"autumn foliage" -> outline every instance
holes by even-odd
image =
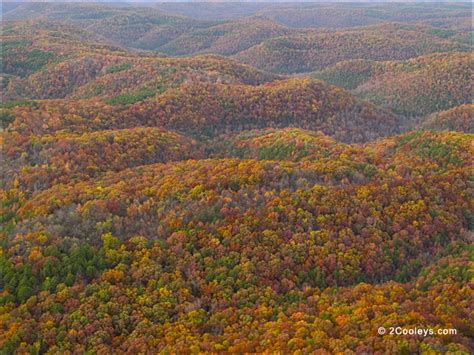
[[[378,354],[445,353],[468,354],[473,350],[472,302],[474,203],[472,185],[474,146],[469,44],[465,43],[465,5],[375,4],[248,4],[239,9],[230,4],[162,4],[145,7],[107,5],[30,3],[7,5],[5,26],[2,30],[3,62],[0,86],[3,99],[0,108],[0,353],[118,353],[335,353]],[[423,336],[378,334],[378,327],[456,329],[456,334]],[[165,50],[190,57],[170,57],[136,48]],[[318,70],[306,76],[278,74]],[[195,8],[194,18],[181,16]]]
[[[424,116],[434,112],[446,110],[456,106],[470,103],[473,90],[472,65],[472,55],[468,53],[447,53],[427,55],[406,61],[394,61],[382,62],[357,60],[357,61],[340,62],[334,66],[316,74],[316,77],[332,84],[349,89],[358,96],[380,106],[389,107],[396,113],[412,116]]]

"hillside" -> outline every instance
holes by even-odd
[[[133,53],[95,41],[76,40],[73,29],[65,26],[64,35],[57,39],[53,27],[49,23],[27,22],[22,25],[16,24],[9,27],[9,34],[4,36],[8,47],[4,70],[6,75],[3,86],[4,97],[10,100],[0,108],[4,126],[15,120],[9,127],[23,135],[36,135],[66,130],[77,133],[109,129],[124,129],[142,126],[161,127],[187,134],[210,137],[220,134],[258,128],[290,126],[318,130],[347,142],[360,142],[406,130],[412,123],[402,117],[357,99],[344,90],[307,78],[282,79],[276,75],[263,72],[222,57],[206,55],[189,58],[168,58],[149,53]],[[24,64],[25,72],[16,70],[21,58],[30,58],[38,53],[49,53],[47,59],[35,67]],[[32,34],[37,28],[41,29],[37,35]]]
[[[166,20],[187,18],[206,22],[210,21],[215,22],[231,21],[253,16],[265,16],[280,24],[295,28],[345,28],[371,25],[383,22],[404,22],[408,23],[421,22],[431,23],[435,27],[441,28],[449,24],[459,27],[471,18],[471,7],[465,3],[450,4],[446,3],[400,3],[396,4],[384,3],[255,3],[247,2],[242,4],[210,2],[200,2],[136,3],[132,6],[104,3],[100,4],[72,3],[63,4],[30,2],[17,4],[6,3],[4,7],[4,15],[6,20],[45,19],[67,19],[73,21],[90,21],[108,19],[120,14],[138,14]],[[471,30],[469,24],[466,29]]]
[[[116,46],[112,46],[105,42],[98,41],[100,38],[92,36],[87,32],[78,30],[69,24],[37,21],[28,21],[17,24],[10,24],[6,25],[2,32],[2,74],[7,74],[21,77],[25,77],[39,71],[49,64],[58,61],[64,60],[72,56],[76,56],[85,51],[91,53],[101,54],[105,52],[125,55],[125,50]]]
[[[293,31],[283,26],[274,23],[263,17],[252,17],[239,20],[214,26],[204,29],[196,30],[182,35],[176,39],[160,47],[159,50],[166,53],[176,55],[182,55],[198,53],[215,53],[225,55],[232,55],[249,48],[267,39],[291,34]]]
[[[189,81],[200,81],[212,83],[218,83],[256,85],[279,78],[277,76],[262,72],[238,63],[214,56],[195,57],[191,59],[179,59],[161,58],[154,56],[138,56],[118,54],[110,52],[100,54],[83,52],[77,57],[69,57],[51,63],[23,78],[9,75],[8,80],[5,84],[5,96],[12,100],[19,100],[25,98],[40,99],[63,98],[83,98],[102,97],[111,100],[122,97],[133,96],[134,92],[143,92],[145,97],[161,93],[170,88],[176,88]]]
[[[65,129],[80,133],[95,130],[144,126],[158,126],[197,136],[208,137],[227,132],[237,132],[247,129],[290,126],[318,130],[344,141],[353,142],[365,141],[406,129],[411,124],[406,119],[357,99],[345,90],[306,78],[272,81],[257,86],[236,84],[208,83],[195,80],[161,92],[148,91],[144,92],[136,91],[106,99],[95,98],[80,100],[52,100],[33,102],[18,102],[18,106],[2,109],[3,115],[16,118],[9,127],[23,135],[51,133]]]
[[[178,349],[245,351],[259,351],[265,349],[324,349],[328,351],[356,349],[343,340],[349,328],[359,342],[357,350],[391,347],[395,349],[447,348],[465,351],[471,347],[471,325],[467,322],[469,291],[467,287],[469,255],[467,228],[473,222],[465,192],[472,154],[471,135],[446,133],[425,133],[400,136],[363,147],[345,147],[348,153],[327,156],[327,160],[283,161],[224,159],[148,165],[107,174],[92,180],[57,185],[28,197],[16,190],[4,191],[3,199],[11,212],[4,221],[8,235],[18,235],[6,246],[10,253],[17,250],[15,258],[2,255],[2,283],[7,285],[1,302],[25,303],[25,307],[13,308],[4,320],[1,340],[7,348],[17,347],[21,341],[47,349],[96,349],[130,351],[141,349]],[[415,322],[435,326],[456,327],[462,333],[454,336],[433,339],[430,344],[393,342],[375,334],[378,324],[392,324],[394,316],[398,325],[409,326]],[[47,326],[65,330],[63,343],[48,337]],[[440,302],[454,305],[449,313],[431,311]],[[310,132],[289,131],[290,135],[319,137]],[[303,324],[315,335],[309,338],[299,330]],[[193,338],[178,346],[183,334],[194,334]],[[331,163],[332,159],[340,159],[345,168]],[[346,314],[348,310],[361,316],[351,319]],[[127,304],[120,314],[115,304]],[[28,235],[28,244],[23,244],[21,235]],[[354,165],[350,152],[361,161]],[[27,325],[38,331],[27,333]],[[74,322],[78,314],[84,322]],[[249,333],[258,334],[252,342]],[[140,309],[140,316],[129,317]],[[319,140],[334,144],[321,136]],[[317,335],[318,345],[311,341]],[[274,340],[278,335],[287,340]]]
[[[174,16],[149,7],[110,6],[103,4],[71,3],[66,4],[56,3],[25,3],[4,14],[4,20],[9,21],[35,20],[46,21],[61,21],[87,33],[100,36],[112,43],[124,46],[148,49],[156,48],[190,30],[210,26],[217,23],[208,21],[197,21],[180,16]]]
[[[441,111],[471,102],[472,82],[472,55],[468,53],[444,53],[422,56],[406,61],[397,61],[379,62],[358,60],[338,63],[334,66],[317,73],[313,76],[329,83],[349,89],[359,97],[378,105],[387,107],[398,113],[413,116],[423,116],[437,111]]]
[[[2,36],[4,53],[2,69],[2,90],[7,100],[64,98],[69,97],[85,98],[98,96],[111,98],[121,95],[125,95],[133,91],[161,92],[170,87],[176,87],[189,80],[197,80],[207,82],[237,83],[254,85],[273,80],[279,76],[261,72],[251,67],[215,56],[206,56],[180,59],[163,57],[151,52],[133,53],[119,47],[109,45],[100,38],[87,37],[87,33],[76,32],[74,27],[60,23],[28,21],[28,22],[9,25]]]
[[[347,146],[320,132],[307,131],[295,128],[252,130],[235,135],[217,137],[214,144],[211,144],[210,153],[218,157],[223,157],[230,156],[245,159],[274,160],[289,160],[294,161],[322,159],[344,152]]]
[[[473,191],[474,142],[472,88],[470,4],[291,3],[139,3],[90,4],[86,3],[8,3],[3,7],[0,125],[0,355],[27,354],[270,353],[295,354],[469,354],[474,352],[472,304],[474,206]]]
[[[374,25],[390,21],[406,23],[424,22],[440,28],[451,22],[459,23],[464,20],[469,21],[471,17],[471,10],[468,4],[431,3],[427,4],[419,3],[400,3],[396,4],[384,3],[314,3],[290,4],[280,4],[267,7],[256,13],[267,16],[276,22],[294,28],[325,28],[338,29]],[[470,31],[470,25],[467,30]]]
[[[421,126],[423,129],[436,130],[442,130],[459,131],[469,133],[474,133],[474,104],[466,104],[442,112],[438,112],[431,115],[423,122]]]
[[[9,168],[3,172],[8,176],[17,178],[19,183],[26,186],[28,190],[41,190],[56,184],[85,179],[98,176],[107,171],[119,171],[131,167],[147,164],[204,157],[198,143],[193,140],[174,133],[155,128],[145,128],[139,127],[130,129],[101,131],[81,134],[71,134],[63,132],[38,136],[24,136],[14,133],[6,135],[2,143],[4,155],[9,163]]]
[[[450,8],[441,4],[428,9],[423,5],[392,6],[388,5],[356,6],[352,4],[300,4],[296,6],[287,4],[249,5],[240,12],[234,7],[228,9],[228,16],[215,14],[221,20],[207,20],[216,16],[199,16],[195,19],[182,16],[191,10],[208,14],[211,8],[222,9],[221,5],[205,4],[167,4],[143,6],[115,6],[92,4],[76,4],[33,3],[20,5],[4,14],[7,20],[26,20],[57,23],[58,20],[71,26],[86,39],[92,37],[112,45],[118,45],[136,50],[151,50],[175,56],[209,53],[231,56],[238,60],[264,70],[282,73],[297,73],[321,70],[340,61],[356,59],[377,60],[402,60],[434,52],[469,51],[471,47],[468,9],[464,6]]]
[[[331,32],[325,31],[308,31],[304,33],[270,39],[235,55],[234,58],[242,62],[264,70],[283,73],[299,73],[320,70],[342,61],[357,59],[374,60],[378,61],[385,60],[401,60],[436,52],[461,51],[468,51],[470,46],[436,36],[429,33],[428,28],[422,26],[390,24]]]

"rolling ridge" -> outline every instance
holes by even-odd
[[[472,100],[471,9],[467,4],[347,4],[229,3],[95,4],[5,3],[2,32],[0,135],[0,353],[233,353],[443,353],[470,354],[473,349],[472,298],[474,205],[472,179],[474,148]],[[408,335],[381,334],[380,327],[389,333],[391,327],[456,330],[450,334]]]

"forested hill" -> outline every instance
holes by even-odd
[[[113,353],[345,353],[368,354],[447,353],[466,354],[473,353],[472,284],[474,209],[472,178],[474,147],[470,6],[465,4],[196,4],[84,4],[27,3],[5,7],[1,33],[2,47],[0,125],[0,354]],[[451,334],[422,336],[389,334],[390,326],[408,329],[456,329]]]

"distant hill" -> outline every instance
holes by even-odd
[[[200,16],[196,19],[182,16],[192,8],[207,14],[210,8],[222,9],[222,4],[182,4],[183,11],[179,12],[180,4],[167,4],[132,7],[127,5],[113,6],[101,4],[86,4],[24,3],[5,13],[5,20],[26,20],[62,22],[77,30],[75,36],[84,39],[93,39],[113,45],[142,50],[151,50],[172,55],[190,55],[202,53],[211,53],[232,56],[238,60],[264,70],[282,73],[298,73],[320,70],[344,60],[360,59],[373,60],[400,60],[434,52],[471,51],[469,9],[462,5],[457,6],[435,5],[431,8],[421,4],[394,5],[314,4],[300,4],[296,6],[286,4],[269,4],[253,7],[249,4],[241,14],[222,20],[211,20],[205,16]],[[234,8],[240,14],[234,6],[227,9],[231,14]],[[171,10],[175,6],[177,13],[173,14]],[[451,21],[454,16],[458,22]]]
[[[358,96],[379,105],[390,108],[397,113],[414,116],[421,116],[471,102],[471,94],[473,90],[472,77],[472,55],[468,53],[445,53],[427,55],[405,61],[390,61],[386,62],[364,61],[351,61],[338,63],[334,66],[315,74],[316,77],[332,84],[352,90]]]
[[[208,27],[219,22],[214,21],[197,21],[190,18],[168,14],[150,7],[110,6],[103,4],[71,3],[25,3],[4,14],[4,20],[9,21],[27,20],[62,21],[88,33],[101,36],[111,43],[136,48],[156,48],[168,42],[193,29]]]
[[[159,9],[174,14],[182,15],[201,20],[231,20],[248,16],[263,15],[280,24],[296,28],[347,28],[357,26],[365,26],[387,21],[402,22],[412,22],[427,21],[436,26],[443,26],[447,23],[458,23],[462,21],[470,21],[471,15],[471,8],[469,3],[452,3],[432,2],[428,3],[412,2],[398,3],[365,1],[356,3],[342,2],[294,2],[290,3],[280,2],[237,3],[213,2],[175,2],[159,3],[154,6]]]
[[[244,19],[213,26],[209,28],[192,31],[182,35],[176,39],[160,47],[159,50],[170,54],[179,55],[198,53],[216,53],[226,55],[232,55],[251,47],[267,39],[287,35],[294,32],[288,28],[277,24],[265,18],[259,17],[252,17]]]
[[[285,73],[293,73],[315,71],[335,64],[341,61],[356,59],[375,60],[401,60],[435,52],[460,51],[470,51],[470,46],[457,42],[438,37],[429,33],[427,28],[414,26],[387,24],[374,27],[369,27],[333,32],[309,31],[305,33],[284,37],[270,39],[237,54],[233,58],[245,63],[264,70]]]

